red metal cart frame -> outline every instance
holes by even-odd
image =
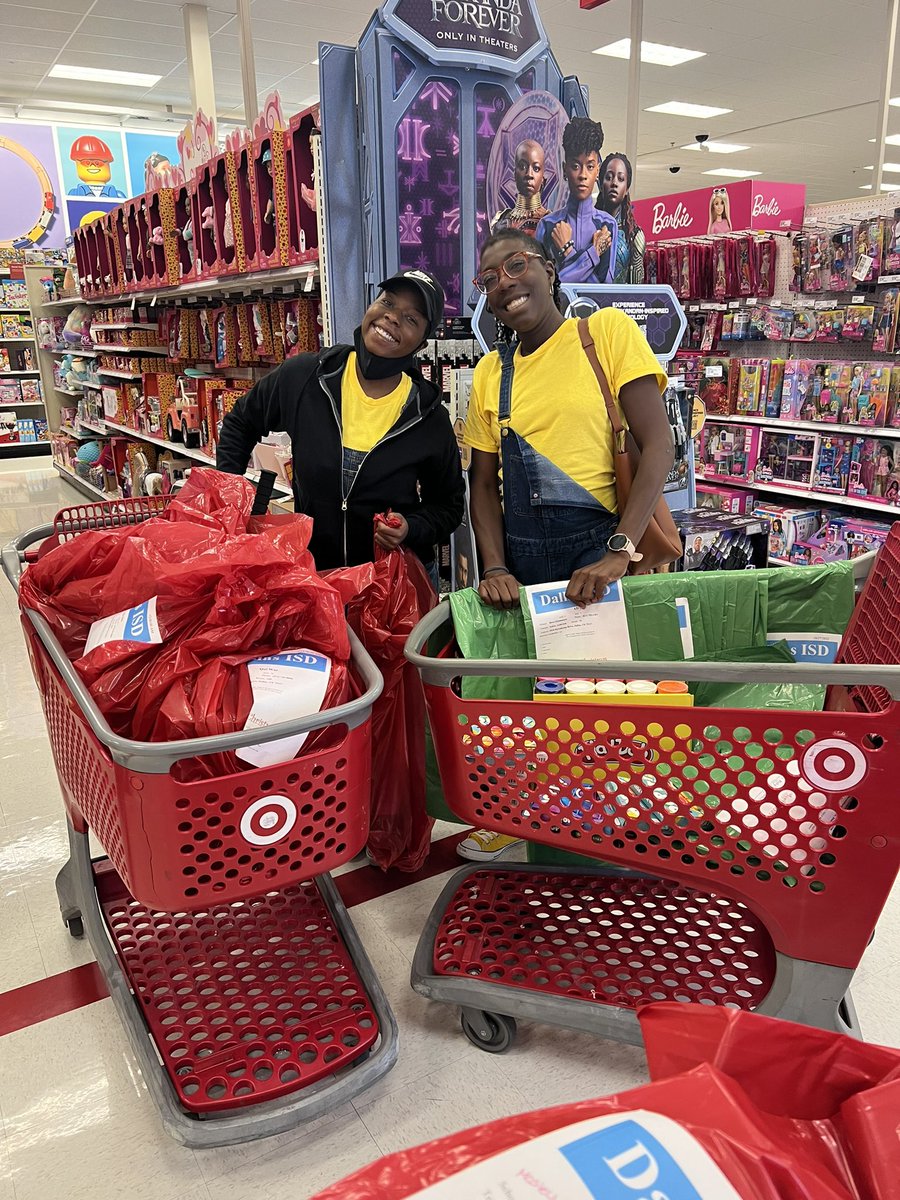
[[[497,1052],[511,1044],[517,1016],[565,1025],[640,1044],[635,1009],[660,998],[736,1006],[844,1032],[856,1026],[847,990],[900,867],[900,813],[893,792],[900,773],[900,615],[900,528],[896,525],[872,570],[835,666],[629,662],[541,662],[542,674],[751,682],[812,682],[832,685],[829,711],[817,712],[567,704],[463,698],[458,681],[481,676],[534,676],[534,661],[454,659],[449,605],[443,604],[421,622],[407,643],[407,656],[421,671],[443,785],[449,806],[466,822],[614,864],[609,870],[502,865],[464,868],[453,876],[432,912],[413,961],[412,986],[430,999],[461,1005],[464,1031],[477,1046]],[[440,634],[445,655],[431,658],[421,650]]]
[[[26,609],[22,621],[67,811],[70,858],[56,879],[61,913],[74,937],[86,932],[147,1084],[170,1134],[187,1146],[226,1145],[281,1132],[320,1115],[365,1090],[392,1067],[397,1057],[397,1028],[393,1013],[328,872],[354,856],[366,844],[370,796],[370,715],[382,686],[382,676],[350,630],[355,697],[341,706],[270,728],[169,743],[140,743],[113,733],[44,619]],[[328,728],[326,746],[287,763],[192,783],[180,780],[172,768],[181,760]],[[142,499],[82,506],[62,512],[54,525],[33,529],[2,550],[3,569],[16,588],[30,547],[90,529],[136,523],[160,512],[158,501]],[[110,857],[91,862],[88,829],[98,836]]]

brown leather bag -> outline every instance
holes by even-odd
[[[635,472],[640,461],[640,450],[631,434],[623,423],[603,369],[599,361],[587,318],[583,318],[577,323],[582,346],[596,376],[605,402],[613,434],[614,464],[618,512],[623,513],[628,500]],[[661,495],[644,533],[637,544],[637,550],[643,557],[639,563],[631,564],[635,573],[643,573],[671,563],[682,556],[683,550],[680,536],[666,501]]]

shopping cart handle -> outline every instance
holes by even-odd
[[[53,534],[53,525],[45,524],[28,531],[7,544],[0,552],[0,559],[4,573],[13,587],[17,591],[24,564],[35,560],[37,550],[32,551],[28,549]]]
[[[266,515],[272,496],[276,480],[275,472],[268,470],[261,470],[259,479],[256,485],[256,495],[252,509],[252,516]]]
[[[442,626],[447,626],[445,644],[453,635],[452,610],[446,598],[419,622],[406,641],[405,656],[419,670],[424,683],[449,688],[456,679],[470,677],[533,677],[538,673],[553,677],[673,679],[691,682],[785,683],[881,687],[900,700],[900,665],[868,664],[833,664],[823,665],[721,662],[627,660],[611,661],[435,658],[421,652]]]

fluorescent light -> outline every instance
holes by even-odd
[[[641,41],[641,62],[671,67],[705,56],[706,52],[698,51],[646,41]],[[631,38],[625,38],[594,50],[594,54],[629,60],[631,52]]]
[[[889,100],[889,106],[900,107],[900,97],[894,97]]]
[[[684,146],[681,149],[699,151],[708,151],[713,153],[728,154],[749,150],[750,146],[741,144],[716,141],[708,141],[704,143],[695,142]]]
[[[900,185],[890,183],[886,184],[882,183],[880,190],[883,192],[895,192],[900,191]],[[865,185],[860,185],[860,190],[873,190],[873,184],[867,184]]]
[[[883,170],[891,172],[900,172],[900,163],[884,162],[883,165]],[[870,171],[874,170],[874,165],[866,166],[865,169]]]
[[[703,172],[704,175],[726,177],[739,179],[743,179],[758,175],[762,172],[758,171],[726,168],[720,168]]]
[[[885,138],[885,144],[888,145],[900,146],[900,135],[890,135]],[[875,143],[876,139],[872,138],[868,140],[871,143]]]
[[[151,88],[163,77],[157,74],[149,74],[60,64],[56,64],[49,70],[49,76],[56,78]]]
[[[311,61],[311,65],[316,66],[320,65],[319,64],[319,58],[317,57],[312,60]]]
[[[689,117],[699,119],[706,119],[726,114],[734,111],[729,108],[723,108],[693,104],[676,101],[669,102],[648,108],[644,111],[669,115]]]

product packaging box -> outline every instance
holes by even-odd
[[[880,363],[854,364],[854,384],[856,371],[861,367],[860,385],[855,397],[852,415],[848,422],[866,426],[881,427],[887,424],[892,378],[892,368],[890,364]]]
[[[819,445],[819,434],[788,431],[763,430],[760,443],[755,478],[759,483],[782,482],[799,487],[810,488]]]
[[[823,523],[823,514],[820,508],[799,509],[773,503],[762,503],[755,506],[754,515],[766,518],[769,522],[769,558],[777,562],[789,561],[790,552],[795,542],[804,541],[813,535]]]
[[[700,452],[696,465],[697,476],[752,483],[758,457],[760,438],[760,429],[754,426],[708,422],[702,431]]]
[[[846,495],[847,491],[854,438],[850,435],[828,433],[820,437],[814,468],[812,484],[813,490],[839,495]]]
[[[815,364],[812,360],[792,359],[786,362],[782,390],[780,416],[784,419],[800,419],[807,405],[808,399],[812,390],[815,373]]]
[[[700,507],[675,513],[674,518],[683,541],[684,553],[675,570],[745,570],[751,568],[763,568],[768,564],[768,519],[756,515],[740,516]]]
[[[875,437],[858,437],[854,439],[848,485],[848,495],[855,498],[865,499],[875,504],[897,504],[900,487],[900,446],[892,440]]]
[[[734,515],[747,515],[753,512],[757,501],[757,496],[753,491],[702,484],[697,486],[697,498],[698,506]]]
[[[726,415],[733,412],[732,377],[736,378],[739,373],[739,365],[737,361],[724,357],[711,357],[700,358],[697,383],[697,395],[705,406],[708,415]]]

